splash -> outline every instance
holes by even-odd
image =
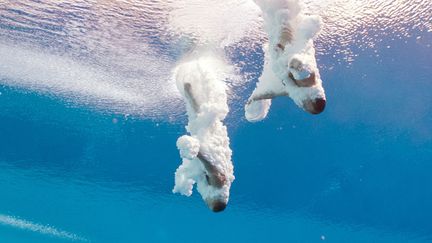
[[[184,163],[176,170],[174,191],[187,196],[191,195],[195,182],[198,186],[198,190],[209,207],[216,212],[224,210],[228,202],[230,185],[234,179],[228,135],[225,127],[222,123],[228,112],[226,88],[223,81],[227,79],[228,68],[222,58],[207,49],[216,50],[221,47],[214,43],[208,49],[199,46],[177,66],[175,73],[178,88],[186,103],[189,122],[186,128],[190,134],[178,138],[177,145]],[[263,13],[264,29],[268,34],[269,40],[263,73],[245,108],[246,112],[246,118],[250,121],[262,120],[267,114],[270,107],[270,99],[284,95],[289,96],[301,107],[312,114],[319,114],[324,108],[325,96],[315,58],[315,51],[312,39],[319,31],[321,22],[318,16],[307,16],[302,13],[299,1],[275,0],[273,1],[255,1]]]
[[[288,96],[301,108],[313,114],[317,114],[322,112],[325,106],[325,95],[315,57],[315,51],[312,38],[315,37],[320,29],[321,21],[318,16],[312,16],[303,14],[299,1],[295,0],[280,0],[266,1],[256,0],[263,12],[264,24],[264,28],[268,34],[269,42],[265,49],[265,61],[263,71],[256,88],[250,97],[245,107],[245,115],[248,120],[253,122],[262,120],[266,117],[271,105],[271,99],[280,96]]]
[[[0,43],[0,52],[3,56],[0,60],[0,82],[9,86],[32,90],[41,93],[61,97],[65,97],[77,102],[84,104],[89,104],[101,108],[107,108],[125,113],[142,114],[151,117],[159,107],[166,107],[169,102],[177,98],[174,84],[169,85],[169,79],[152,84],[144,81],[155,78],[149,75],[146,77],[131,77],[119,72],[114,72],[107,70],[100,66],[74,59],[65,55],[64,56],[51,54],[45,50],[35,48],[31,49],[20,46],[9,45]],[[149,63],[153,61],[153,65],[167,66],[167,64],[155,59],[148,59]],[[160,89],[161,85],[165,88]]]
[[[211,210],[216,212],[221,211],[225,208],[228,202],[230,186],[234,179],[231,152],[227,130],[223,122],[228,112],[226,88],[224,81],[229,75],[230,69],[217,54],[207,51],[198,50],[177,66],[175,73],[178,88],[186,103],[189,121],[186,128],[190,135],[184,135],[178,139],[177,145],[184,163],[177,169],[175,176],[175,186],[173,190],[189,197],[192,193],[193,186],[196,182],[198,191]]]
[[[195,39],[197,43],[210,43],[221,48],[232,45],[241,41],[245,38],[251,39],[257,41],[260,37],[258,34],[260,30],[261,22],[259,18],[257,18],[259,14],[259,10],[252,0],[232,0],[222,1],[212,0],[203,2],[202,0],[180,0],[174,2],[169,5],[172,9],[169,15],[169,28],[173,33]]]
[[[250,0],[206,1],[202,0],[160,1],[81,1],[77,0],[55,1],[5,0],[0,3],[1,24],[0,29],[0,42],[9,44],[2,44],[0,65],[7,66],[9,73],[0,73],[2,84],[20,87],[27,90],[34,90],[68,99],[80,104],[89,105],[126,114],[132,113],[148,117],[158,117],[176,113],[180,104],[175,85],[170,78],[177,58],[190,50],[191,46],[201,43],[212,43],[220,48],[235,47],[236,52],[227,53],[231,59],[241,59],[244,69],[262,70],[262,61],[244,53],[253,53],[267,41],[260,9]],[[432,1],[417,1],[411,0],[393,1],[389,0],[381,1],[364,0],[360,1],[313,1],[305,0],[303,9],[309,14],[317,14],[321,16],[325,24],[316,39],[315,45],[318,56],[333,53],[335,62],[353,62],[358,52],[367,48],[373,48],[382,40],[384,35],[392,35],[396,38],[409,38],[416,29],[429,34],[432,30]],[[55,72],[52,61],[47,71],[43,65],[39,71],[36,62],[30,63],[32,57],[37,57],[44,62],[56,59],[67,66],[60,66]],[[17,62],[17,58],[10,54],[11,43],[22,61],[27,56],[26,64],[33,66],[9,65],[8,61]],[[241,87],[258,76],[255,70],[253,74],[245,76],[242,80],[228,81],[230,86],[232,82]],[[80,79],[68,79],[70,69]],[[12,76],[22,70],[26,72],[26,82],[22,78],[23,74]],[[38,81],[31,81],[33,73],[38,77]],[[356,46],[361,50],[353,50],[348,46]],[[71,82],[80,82],[81,89]],[[75,69],[66,68],[72,63]],[[43,78],[42,73],[52,73]]]

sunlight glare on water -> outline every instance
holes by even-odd
[[[358,54],[368,48],[376,50],[375,46],[386,38],[395,39],[403,39],[411,37],[412,33],[417,30],[427,33],[432,31],[432,1],[400,0],[396,1],[390,0],[379,1],[373,0],[342,1],[340,0],[318,1],[311,1],[307,0],[306,5],[309,12],[320,15],[323,19],[324,23],[322,31],[317,41],[317,52],[324,55],[331,53],[336,57],[338,62],[352,62]]]
[[[227,242],[360,242],[428,242],[431,238],[432,196],[430,180],[432,145],[431,78],[432,2],[413,0],[303,1],[306,12],[320,15],[323,20],[322,30],[315,40],[317,59],[329,103],[323,115],[309,116],[287,99],[275,99],[268,119],[259,123],[245,123],[244,105],[262,71],[263,59],[262,46],[266,41],[259,10],[251,0],[0,0],[0,241],[5,234],[18,242],[67,242],[71,240],[110,243],[121,242],[220,242],[220,237],[214,237],[216,228]],[[172,77],[172,71],[183,57],[199,45],[212,45],[235,67],[235,75],[227,80],[230,112],[226,120],[232,149],[236,180],[233,184],[229,208],[221,214],[210,214],[196,192],[190,199],[172,194],[173,175],[180,160],[175,140],[185,132],[185,108]]]
[[[130,113],[146,117],[165,116],[168,111],[174,113],[181,105],[171,77],[171,71],[179,57],[198,43],[213,43],[221,48],[233,46],[241,51],[227,53],[232,60],[242,54],[246,61],[236,64],[242,71],[246,65],[255,65],[257,71],[263,63],[255,61],[246,55],[257,50],[265,38],[261,28],[262,23],[257,7],[250,1],[243,0],[215,1],[83,1],[37,1],[24,0],[16,1],[8,0],[0,2],[0,44],[3,50],[16,48],[16,55],[5,54],[0,62],[2,82],[8,85],[63,96],[77,103],[90,103],[100,108],[127,114]],[[365,48],[373,48],[386,35],[392,35],[396,38],[408,38],[412,29],[431,32],[432,3],[428,1],[311,1],[304,4],[309,13],[322,15],[325,25],[317,40],[317,55],[335,54],[339,62],[352,62],[358,52]],[[253,73],[248,75],[243,70],[242,79],[231,80],[232,85],[239,86],[256,78]],[[19,74],[9,70],[12,63],[20,62],[24,58],[29,59],[22,63]],[[360,50],[353,50],[348,47],[353,44]],[[84,84],[70,84],[78,79]],[[69,70],[69,77],[63,74]],[[28,79],[35,76],[40,78]]]

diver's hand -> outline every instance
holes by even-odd
[[[178,149],[179,149],[180,155],[183,158],[192,160],[193,159],[197,157],[200,148],[200,144],[199,140],[191,136],[186,135],[182,135],[184,136],[179,137],[176,144]]]

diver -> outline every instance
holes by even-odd
[[[263,71],[255,89],[245,105],[245,115],[247,119],[252,122],[259,121],[266,117],[271,105],[271,100],[276,97],[283,96],[289,96],[299,107],[312,114],[317,114],[322,113],[326,105],[326,98],[315,57],[315,51],[313,43],[313,39],[320,30],[321,22],[319,16],[303,14],[298,0],[255,0],[255,3],[261,8],[264,21],[264,29],[268,36],[268,42],[264,47],[265,58]]]
[[[183,162],[175,173],[175,186],[173,191],[188,196],[192,195],[193,185],[197,183],[197,189],[209,208],[215,212],[223,211],[228,203],[230,186],[234,179],[231,157],[232,152],[229,146],[229,140],[226,127],[222,122],[228,112],[227,98],[224,75],[227,71],[227,66],[218,55],[211,51],[196,50],[178,65],[175,71],[175,78],[177,86],[185,102],[188,116],[188,124],[186,128],[190,135],[183,135],[177,141],[177,146],[180,152]]]

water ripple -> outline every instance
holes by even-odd
[[[242,89],[244,85],[257,78],[262,64],[260,49],[266,38],[262,30],[262,21],[258,9],[251,0],[228,0],[223,2],[214,0],[166,0],[138,1],[134,0],[104,1],[62,0],[64,1],[4,0],[0,5],[0,41],[6,49],[10,46],[17,49],[33,49],[38,52],[27,57],[39,56],[44,53],[61,57],[66,56],[75,62],[74,67],[91,65],[100,72],[109,74],[108,83],[113,87],[117,87],[121,90],[133,90],[142,95],[136,104],[123,105],[125,97],[118,99],[120,104],[116,110],[124,113],[136,112],[142,115],[157,114],[172,112],[179,107],[177,94],[171,76],[171,71],[177,60],[195,44],[211,42],[221,47],[238,68],[241,77],[230,81],[230,87]],[[323,29],[316,42],[318,56],[332,56],[333,62],[352,63],[358,54],[368,49],[377,49],[377,45],[385,39],[404,39],[432,32],[432,2],[413,0],[384,1],[370,0],[346,1],[339,0],[323,1],[306,0],[305,5],[307,12],[321,15],[325,23]],[[85,103],[101,97],[89,97],[91,92],[84,90],[75,94],[73,99],[79,103]],[[55,86],[60,88],[63,94],[70,93],[65,83],[73,80],[58,80]],[[6,73],[0,73],[0,79],[12,79],[16,82],[7,81],[7,85],[22,84]],[[9,61],[15,58],[3,54],[1,66],[7,66]],[[145,106],[140,100],[145,99],[152,101]],[[43,91],[58,94],[59,89]],[[30,68],[38,66],[29,59]],[[168,91],[163,95],[157,95],[161,90]],[[42,68],[39,73],[51,72]],[[90,82],[84,77],[83,83]],[[41,77],[38,83],[43,81],[45,77]],[[90,85],[82,89],[95,87]],[[37,87],[33,85],[26,88]]]
[[[432,1],[404,0],[395,1],[391,0],[378,1],[374,0],[348,1],[334,0],[322,2],[322,1],[309,1],[305,3],[309,12],[321,15],[325,23],[322,32],[318,38],[317,43],[317,51],[321,54],[337,54],[339,61],[352,62],[358,52],[352,50],[353,45],[361,51],[368,49],[375,49],[377,45],[385,39],[405,39],[411,37],[414,32],[421,32],[425,33],[432,32]]]

